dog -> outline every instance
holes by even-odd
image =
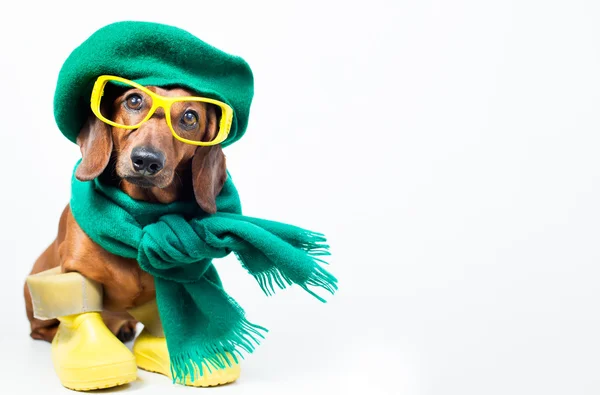
[[[128,130],[108,125],[91,113],[76,139],[81,151],[82,159],[74,175],[79,181],[88,181],[99,177],[102,182],[116,186],[135,200],[162,203],[168,203],[193,198],[202,209],[209,214],[216,213],[216,198],[219,194],[227,177],[225,156],[220,145],[198,146],[182,143],[174,138],[165,120],[164,110],[160,107],[150,119],[134,130]],[[109,330],[124,342],[134,339],[137,321],[126,311],[152,301],[155,297],[154,281],[151,275],[142,270],[135,259],[127,259],[110,253],[91,240],[78,225],[67,204],[60,217],[57,237],[35,262],[30,274],[34,274],[59,267],[61,273],[78,272],[83,276],[100,284],[103,289],[103,306],[102,317]],[[197,125],[196,132],[201,140],[209,141],[216,135],[221,111],[211,103],[193,103]],[[32,338],[51,342],[56,334],[59,323],[58,319],[42,320],[34,317],[31,295],[26,283],[24,293],[27,316],[29,320]],[[113,93],[109,100],[102,100],[112,105],[102,111],[109,111],[116,121],[125,121],[129,114],[123,104],[131,95],[131,89],[123,92]],[[192,92],[182,88],[168,89],[150,86],[150,90],[162,96],[193,96]]]

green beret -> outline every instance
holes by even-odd
[[[94,33],[70,54],[60,70],[54,97],[54,114],[57,125],[65,137],[74,142],[90,111],[90,97],[94,82],[101,75],[116,75],[136,82],[144,86],[177,87],[187,88],[196,94],[225,102],[234,109],[234,118],[229,135],[223,146],[229,145],[241,138],[246,130],[253,93],[253,76],[250,67],[242,58],[228,54],[208,44],[186,31],[172,26],[147,22],[125,21],[107,25]]]

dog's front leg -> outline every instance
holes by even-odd
[[[33,314],[36,318],[45,320],[58,319],[60,323],[52,344],[52,357],[55,369],[62,383],[65,387],[77,390],[86,390],[110,387],[133,381],[137,376],[137,368],[133,354],[115,335],[106,325],[101,314],[103,310],[114,310],[112,314],[115,326],[121,326],[129,320],[134,322],[125,310],[143,293],[139,290],[126,287],[131,284],[141,284],[140,277],[134,270],[127,270],[130,262],[115,262],[114,257],[94,243],[82,232],[69,211],[67,215],[67,223],[65,231],[58,244],[59,267],[29,276],[27,282],[33,304]],[[107,289],[114,295],[107,298]],[[111,330],[118,331],[118,327]]]

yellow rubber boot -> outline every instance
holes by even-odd
[[[137,377],[137,368],[133,354],[105,325],[99,313],[95,312],[90,312],[64,317],[59,317],[60,324],[52,345],[52,358],[55,370],[63,386],[74,390],[83,391],[113,387],[134,381]]]
[[[170,360],[165,338],[151,335],[145,328],[134,342],[133,350],[138,367],[145,370],[162,374],[172,379],[170,367]],[[196,369],[194,382],[188,374],[184,382],[177,383],[197,387],[207,387],[221,385],[233,382],[239,378],[241,370],[240,365],[235,363],[233,357],[227,353],[227,357],[231,363],[231,367],[228,366],[223,356],[223,362],[227,367],[223,369],[211,369],[210,373],[205,366],[201,376],[197,367]]]
[[[135,341],[133,348],[136,361],[138,367],[147,371],[160,373],[172,379],[169,354],[155,300],[144,305],[128,310],[131,315],[144,324],[144,329]],[[235,363],[233,357],[227,353],[227,357],[231,363],[231,367],[222,356],[223,362],[227,367],[223,369],[211,369],[210,373],[204,366],[202,376],[197,368],[194,382],[189,375],[184,382],[179,382],[179,384],[197,387],[207,387],[225,384],[233,382],[239,378],[241,369],[239,364]]]
[[[133,381],[137,378],[137,368],[134,356],[125,345],[114,336],[104,323],[99,313],[102,309],[102,286],[76,272],[62,273],[60,267],[28,276],[27,281],[32,299],[34,317],[44,320],[58,318],[60,323],[52,344],[52,357],[55,370],[62,384],[68,388],[81,391],[113,387]]]

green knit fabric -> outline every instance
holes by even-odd
[[[251,69],[242,58],[228,54],[208,44],[186,31],[176,27],[157,23],[130,21],[124,21],[111,24],[99,29],[73,51],[64,63],[60,71],[54,97],[54,112],[56,123],[63,134],[70,140],[74,142],[90,111],[90,96],[94,81],[102,74],[114,75],[129,79],[145,86],[151,85],[165,87],[176,86],[188,88],[197,94],[227,103],[234,109],[234,118],[228,139],[221,144],[226,147],[241,138],[246,130],[253,93],[253,77]]]
[[[78,224],[90,238],[111,253],[138,261],[142,269],[154,276],[158,306],[170,356],[174,381],[181,381],[188,375],[194,379],[195,367],[224,368],[224,361],[218,356],[230,351],[236,361],[241,351],[252,352],[265,329],[246,321],[243,310],[225,291],[211,260],[235,253],[242,265],[257,281],[266,294],[270,295],[278,288],[296,284],[323,301],[310,287],[321,287],[333,294],[337,287],[337,279],[319,265],[329,253],[324,235],[290,225],[241,215],[240,200],[230,175],[217,199],[217,213],[209,216],[201,210],[194,201],[184,201],[168,204],[152,203],[134,200],[116,187],[104,185],[98,180],[82,182],[72,176],[71,210]]]

